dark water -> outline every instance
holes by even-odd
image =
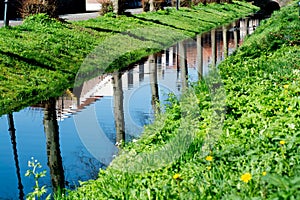
[[[78,182],[96,178],[100,168],[105,168],[117,153],[116,142],[123,137],[128,141],[138,137],[141,133],[144,125],[151,123],[154,118],[154,112],[163,109],[156,106],[155,101],[159,99],[162,105],[166,103],[169,92],[179,96],[188,83],[183,73],[187,68],[188,80],[192,82],[197,81],[199,76],[207,74],[210,66],[215,65],[235,50],[237,46],[241,44],[245,36],[252,33],[259,21],[255,19],[246,18],[233,23],[228,26],[213,30],[194,39],[189,39],[151,56],[144,62],[137,64],[129,70],[115,74],[97,76],[72,91],[67,90],[63,96],[58,99],[50,99],[38,105],[34,105],[9,115],[0,116],[0,132],[1,136],[0,145],[0,199],[23,199],[24,195],[33,190],[34,182],[33,178],[25,177],[26,170],[29,169],[28,162],[32,157],[40,162],[42,166],[41,170],[47,170],[47,175],[39,180],[40,185],[46,185],[49,192],[58,187],[74,188]],[[184,67],[179,67],[180,62],[184,63]]]

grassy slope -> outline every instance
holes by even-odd
[[[183,9],[179,11],[171,10],[142,14],[129,17],[123,16],[118,17],[110,16],[97,18],[86,21],[70,23],[61,23],[41,15],[28,18],[22,25],[14,27],[0,29],[0,109],[0,115],[10,112],[18,110],[33,103],[46,99],[50,96],[57,96],[61,94],[63,90],[73,85],[75,77],[79,68],[84,77],[96,68],[100,68],[104,71],[108,71],[114,68],[123,68],[136,61],[153,52],[170,45],[183,38],[194,36],[199,33],[221,24],[252,12],[256,9],[244,3],[239,3],[232,5],[209,5],[205,7],[197,7],[194,9]],[[81,66],[86,56],[90,54],[98,46],[104,46],[104,49],[110,49],[107,58],[114,58],[101,65],[97,62],[91,63],[82,67]],[[217,11],[223,8],[227,8],[227,12],[223,12]],[[239,13],[233,12],[239,7]],[[128,49],[128,43],[133,45]],[[117,34],[125,32],[127,34]]]
[[[219,65],[219,73],[214,73],[185,95],[180,102],[171,99],[173,106],[168,108],[166,114],[159,116],[153,125],[148,126],[140,139],[136,142],[128,144],[124,149],[124,153],[117,157],[109,168],[105,171],[101,170],[97,180],[83,183],[82,187],[70,193],[67,199],[247,199],[251,198],[260,199],[300,199],[300,183],[299,179],[300,171],[300,126],[299,91],[300,73],[300,53],[299,40],[300,22],[298,18],[298,8],[295,2],[273,15],[271,19],[263,23],[254,34],[250,36],[239,50]],[[251,179],[247,182],[242,181],[242,175],[250,173]],[[173,149],[167,146],[173,144]]]

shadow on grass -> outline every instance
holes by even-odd
[[[61,69],[57,69],[54,67],[47,65],[44,64],[32,58],[27,58],[11,52],[7,52],[0,50],[0,54],[2,54],[15,59],[19,61],[21,61],[29,64],[32,65],[45,69],[53,71],[60,71],[66,73],[74,73],[72,72],[67,70]]]
[[[198,34],[198,32],[191,30],[186,29],[178,27],[177,26],[165,23],[158,20],[152,19],[148,19],[137,15],[133,15],[129,13],[126,13],[127,18],[128,17],[132,17],[132,18],[148,22],[150,22],[160,25],[168,27],[179,30],[184,31],[193,32],[191,33]]]

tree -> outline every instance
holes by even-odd
[[[118,15],[123,13],[125,8],[124,4],[124,0],[111,0],[113,9],[113,12]]]

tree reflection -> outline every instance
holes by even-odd
[[[203,75],[203,52],[202,39],[202,35],[197,35],[196,41],[197,43],[197,58],[196,60],[197,64],[198,80],[202,79]]]
[[[48,159],[48,165],[50,169],[51,180],[54,194],[62,190],[64,187],[65,182],[63,165],[62,164],[62,159],[60,150],[59,139],[59,129],[57,121],[56,108],[56,100],[55,98],[51,98],[45,103],[44,118],[43,122],[44,124],[44,129],[46,136],[47,155]]]
[[[227,58],[228,56],[228,28],[225,26],[222,27],[223,39],[223,46],[224,58]]]
[[[235,50],[238,48],[239,44],[239,33],[238,22],[233,22],[233,26],[234,28],[233,31],[234,29],[233,35],[234,33],[234,41],[235,47],[234,45]]]
[[[188,85],[188,76],[187,61],[187,57],[186,48],[183,42],[184,41],[182,41],[178,43],[179,60],[179,65],[181,73],[182,90],[183,91],[185,91],[187,89]]]
[[[149,66],[150,78],[151,96],[151,102],[154,112],[156,113],[160,112],[160,109],[158,104],[159,102],[159,96],[158,83],[158,79],[157,72],[158,74],[157,65],[157,55],[152,55],[150,56],[149,57]]]
[[[113,86],[114,106],[115,128],[116,126],[116,142],[119,143],[122,141],[124,142],[125,140],[125,125],[124,116],[123,99],[122,80],[121,78],[122,76],[121,72],[117,71],[113,73],[113,79],[112,77]]]
[[[9,128],[8,130],[10,134],[14,157],[16,168],[17,177],[18,181],[19,197],[20,200],[24,199],[24,193],[23,188],[24,188],[22,184],[20,170],[19,162],[18,157],[17,147],[16,138],[16,131],[14,123],[13,114],[11,113],[7,115],[8,117],[8,122]]]
[[[217,53],[216,38],[216,31],[214,28],[211,32],[211,43],[212,57],[212,61],[211,66],[214,67],[216,66],[217,56],[216,51]]]

